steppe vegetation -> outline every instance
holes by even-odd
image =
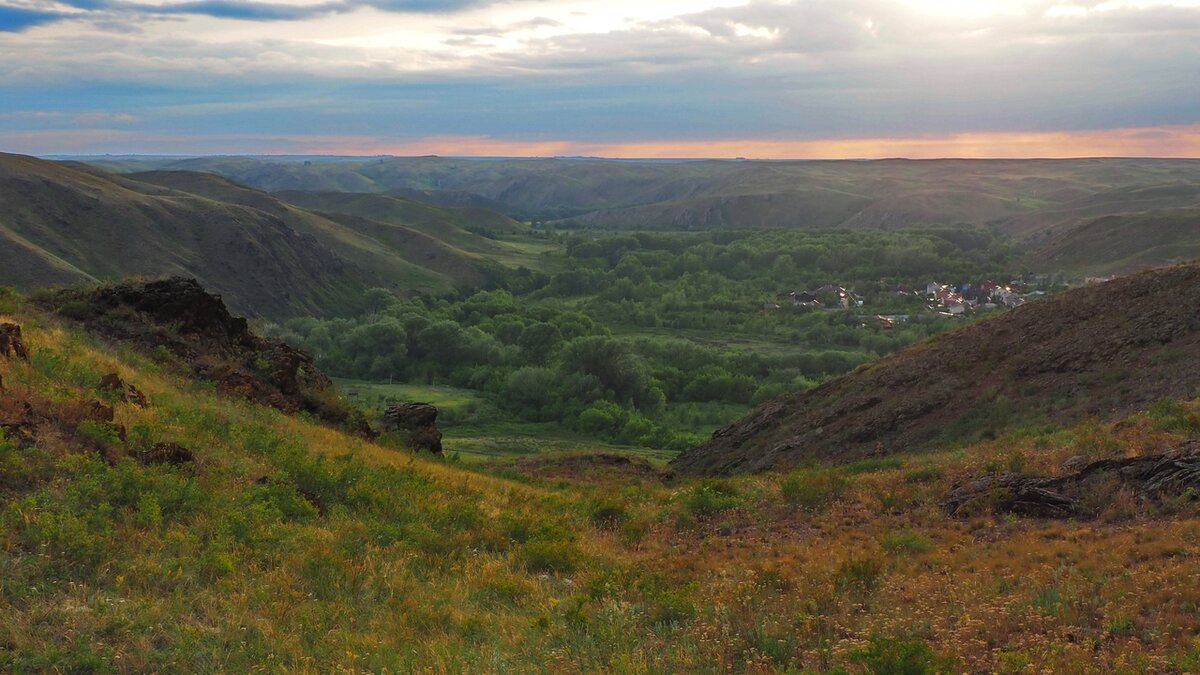
[[[953,519],[938,504],[958,479],[994,469],[1054,475],[1071,456],[1149,455],[1200,437],[1200,401],[1168,401],[1113,425],[1089,421],[1072,428],[1025,428],[981,444],[833,466],[816,464],[787,473],[701,481],[672,477],[649,463],[621,472],[589,469],[596,460],[567,455],[543,464],[497,463],[480,469],[384,447],[236,399],[180,375],[171,364],[99,343],[11,300],[4,309],[24,327],[30,360],[0,360],[6,395],[61,407],[104,396],[95,383],[113,370],[148,394],[146,409],[112,400],[128,446],[173,440],[194,450],[194,464],[142,465],[129,456],[106,462],[95,447],[121,443],[94,423],[25,448],[10,440],[0,444],[0,613],[0,669],[123,672],[179,669],[244,671],[273,666],[299,671],[572,672],[1181,672],[1200,667],[1197,561],[1200,545],[1194,499],[1145,504],[1120,491],[1096,493],[1097,517],[1080,521],[1039,520],[985,513]]]

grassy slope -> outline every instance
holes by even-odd
[[[1096,274],[1120,274],[1166,261],[1184,261],[1200,256],[1200,206],[1188,208],[1163,209],[1131,214],[1105,216],[1067,228],[1048,238],[1031,257],[1029,264],[1042,269],[1084,270]]]
[[[376,195],[361,196],[397,203],[397,207],[389,209],[339,209],[337,199],[322,199],[318,193],[295,192],[277,197],[238,184],[214,174],[173,171],[129,174],[128,179],[215,199],[219,202],[242,204],[276,216],[298,231],[313,235],[343,256],[369,268],[391,284],[409,288],[447,288],[464,283],[475,286],[486,279],[481,267],[486,257],[508,250],[504,245],[467,231],[466,227],[491,227],[504,232],[526,232],[529,228],[487,209],[448,209]],[[351,193],[333,193],[349,198]]]
[[[1192,309],[1200,300],[1200,260],[1188,264],[1152,270],[1040,299],[909,347],[810,390],[771,401],[713,435],[708,441],[681,454],[674,464],[681,471],[714,475],[785,468],[814,458],[847,461],[864,457],[987,437],[1027,423],[1049,421],[1072,423],[1090,416],[1113,420],[1167,396],[1191,395],[1200,384],[1200,319]]]
[[[177,440],[198,452],[194,470],[105,463],[51,442],[42,451],[0,448],[0,670],[247,670],[478,672],[756,672],[843,667],[892,673],[884,657],[927,645],[955,672],[1195,670],[1200,664],[1197,562],[1200,558],[1200,523],[1192,505],[1178,505],[1174,515],[1146,511],[1118,494],[1098,521],[1075,523],[990,518],[950,520],[934,504],[955,479],[997,465],[1052,472],[1067,455],[1151,453],[1200,434],[1200,402],[1165,407],[1113,427],[1091,423],[1066,431],[1028,431],[964,450],[797,473],[798,484],[767,475],[720,483],[659,483],[651,474],[617,479],[581,472],[576,482],[506,467],[504,480],[359,441],[178,379],[147,359],[105,348],[27,312],[19,316],[34,355],[30,365],[0,360],[5,385],[17,395],[32,389],[65,401],[93,397],[99,375],[115,369],[151,396],[146,411],[118,404],[118,421],[155,439]],[[319,496],[326,513],[320,516],[296,488]]]
[[[28,287],[135,275],[181,274],[195,277],[222,294],[242,313],[279,316],[338,313],[358,301],[362,290],[371,286],[438,291],[486,282],[499,265],[539,266],[542,249],[533,241],[501,242],[465,230],[476,222],[495,228],[511,225],[513,233],[527,228],[504,217],[481,209],[449,209],[410,203],[412,228],[401,222],[382,222],[347,216],[313,213],[215,175],[184,172],[157,172],[117,176],[83,164],[60,164],[14,155],[0,155],[0,272],[0,282]]]
[[[7,238],[37,252],[24,263],[0,268],[0,282],[28,287],[91,278],[110,279],[139,274],[187,274],[224,294],[239,310],[278,315],[293,312],[321,312],[353,301],[367,276],[312,238],[297,236],[281,221],[261,211],[234,204],[219,203],[191,195],[154,189],[158,194],[142,192],[130,181],[118,181],[99,173],[15,155],[0,155],[0,231]]]
[[[1115,159],[1044,160],[887,160],[868,162],[731,162],[635,163],[592,160],[513,160],[481,161],[425,157],[303,162],[213,157],[173,162],[168,166],[217,172],[262,189],[385,193],[396,190],[438,190],[474,194],[517,215],[552,219],[569,216],[592,226],[626,228],[799,227],[899,227],[928,224],[967,224],[999,228],[1038,252],[1046,241],[1103,216],[1129,216],[1129,227],[1120,230],[1119,250],[1135,247],[1141,238],[1137,228],[1139,214],[1157,210],[1194,207],[1200,203],[1200,162],[1192,160]],[[1117,258],[1098,248],[1090,258],[1075,261],[1078,271],[1088,273],[1166,263],[1176,256],[1180,246],[1168,241],[1167,246]],[[1187,236],[1176,229],[1171,238]]]

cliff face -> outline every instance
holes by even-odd
[[[1200,385],[1200,261],[1142,273],[1048,297],[897,353],[809,391],[772,401],[715,434],[708,442],[684,452],[673,464],[682,473],[720,475],[783,469],[811,460],[844,461],[926,447],[942,442],[980,438],[1039,421],[1072,422],[1088,416],[1111,420],[1166,397],[1194,395]]]

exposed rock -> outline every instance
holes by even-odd
[[[384,428],[397,430],[404,439],[405,445],[411,448],[436,453],[442,453],[441,439],[442,435],[436,424],[437,408],[431,404],[418,402],[392,404],[384,413]]]
[[[147,400],[144,394],[130,383],[124,381],[116,372],[104,376],[99,384],[99,388],[104,391],[118,392],[120,399],[138,407],[144,408],[148,405]]]
[[[194,455],[192,451],[176,443],[170,442],[160,442],[145,451],[135,453],[136,460],[143,465],[167,464],[176,465],[194,462]]]
[[[943,500],[942,507],[953,516],[965,516],[990,512],[1052,518],[1092,517],[1121,490],[1130,491],[1138,502],[1152,502],[1185,494],[1190,490],[1200,490],[1200,443],[1190,442],[1175,452],[1134,458],[1109,459],[1092,462],[1075,473],[1056,478],[1029,476],[1008,473],[990,474],[973,479],[952,489]]]
[[[21,329],[19,325],[10,323],[0,323],[0,355],[9,358],[15,358],[23,360],[28,360],[28,351],[22,339]]]
[[[246,319],[232,316],[218,296],[209,293],[194,279],[173,277],[150,281],[134,281],[86,289],[65,289],[40,300],[41,304],[83,324],[86,329],[105,337],[138,346],[149,353],[173,355],[196,375],[216,382],[223,390],[289,413],[308,412],[325,422],[368,437],[372,433],[362,413],[339,403],[330,380],[316,367],[311,356],[280,341],[255,335],[250,331]]]
[[[0,399],[0,435],[22,448],[31,447],[37,443],[39,420],[32,405],[27,401],[5,397]]]

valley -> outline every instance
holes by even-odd
[[[699,672],[703,673],[1194,672],[1200,668],[1197,565],[1200,555],[1200,250],[1196,162],[1177,160],[1076,160],[1064,162],[612,162],[584,160],[129,158],[60,162],[0,154],[0,614],[0,670],[17,672],[280,671],[327,672]],[[432,403],[441,453],[418,448],[394,405]]]

